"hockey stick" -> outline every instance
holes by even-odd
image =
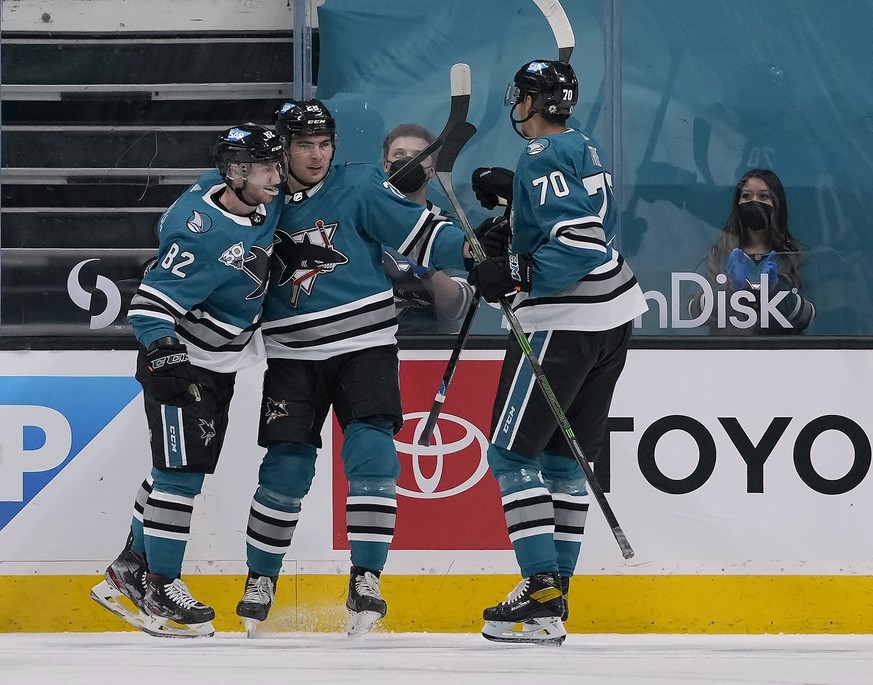
[[[418,439],[417,443],[422,446],[429,446],[434,428],[441,412],[451,382],[453,377],[462,351],[467,339],[480,302],[480,294],[477,289],[469,306],[442,378],[424,427]]]
[[[559,0],[533,0],[548,21],[556,41],[558,49],[558,60],[568,64],[575,45],[575,39],[573,30],[568,18]]]
[[[528,339],[505,297],[501,297],[499,301],[501,309],[509,324],[514,337],[530,365],[536,380],[548,403],[554,417],[562,430],[574,457],[585,473],[590,491],[600,507],[625,560],[633,557],[634,552],[622,530],[610,506],[589,462],[585,456],[568,420],[544,373],[543,369],[534,355]],[[467,123],[465,128],[459,127],[450,132],[445,142],[436,166],[436,176],[452,206],[461,224],[475,261],[479,264],[486,259],[486,255],[467,218],[453,190],[451,172],[455,158],[469,138],[475,131],[475,127]]]
[[[477,290],[473,301],[468,310],[447,364],[446,368],[423,430],[418,439],[418,445],[429,446],[433,431],[446,398],[446,395],[479,304],[480,295]],[[568,63],[575,44],[575,38],[571,24],[559,0],[533,0],[543,14],[549,24],[558,47],[559,61]],[[446,156],[446,163],[442,164],[437,160],[436,168],[447,174],[450,183],[451,171],[456,157],[467,138],[452,151],[442,149],[440,157]],[[448,130],[448,125],[440,137],[444,136]],[[453,201],[453,206],[457,209],[457,203]],[[404,172],[405,166],[398,174]],[[469,86],[467,90],[468,96],[470,91]],[[476,132],[474,128],[470,135]],[[469,80],[469,71],[466,76]],[[445,189],[444,182],[440,181]]]
[[[455,125],[466,120],[469,107],[471,85],[470,66],[464,63],[457,63],[452,66],[450,73],[450,83],[451,103],[449,116],[443,129],[433,142],[428,145],[388,178],[387,182],[393,184],[404,177],[426,158],[438,150],[443,144],[448,134]]]

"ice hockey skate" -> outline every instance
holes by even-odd
[[[104,580],[92,588],[91,597],[102,606],[137,628],[142,629],[151,621],[142,608],[145,588],[146,563],[141,556],[126,548],[107,568],[104,575]]]
[[[267,617],[274,601],[276,584],[279,577],[257,576],[250,571],[246,583],[244,595],[237,605],[236,612],[243,620],[246,630],[247,637],[251,638],[255,636],[258,627]]]
[[[149,573],[145,577],[145,594],[143,600],[143,609],[150,621],[140,629],[149,634],[160,637],[210,637],[214,635],[214,629],[211,622],[215,616],[214,609],[194,599],[184,582],[178,578],[173,580]]]
[[[564,611],[564,603],[559,576],[555,573],[539,573],[522,580],[508,596],[507,600],[494,607],[484,609],[483,616],[485,623],[482,633],[486,639],[497,642],[532,643],[561,645],[567,636],[561,619]]]
[[[372,572],[357,566],[353,566],[350,573],[349,590],[346,606],[350,614],[347,626],[347,634],[351,637],[360,636],[370,632],[375,622],[387,614],[387,605],[381,594],[379,586],[379,577]]]

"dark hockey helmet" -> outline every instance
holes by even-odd
[[[276,120],[276,133],[282,140],[283,144],[287,145],[293,135],[330,135],[332,140],[335,140],[336,128],[336,122],[329,110],[321,101],[314,99],[305,101],[289,101],[283,104],[275,114]]]
[[[251,122],[230,128],[220,134],[212,150],[212,155],[215,166],[226,181],[229,164],[235,163],[243,166],[255,162],[267,163],[274,162],[280,164],[280,170],[284,176],[284,154],[281,142],[274,132],[263,126]]]
[[[534,108],[539,113],[567,116],[571,115],[579,98],[579,88],[577,79],[573,69],[568,63],[550,60],[533,60],[523,65],[516,74],[512,83],[508,85],[505,101],[505,105],[515,105],[527,95],[532,95]]]

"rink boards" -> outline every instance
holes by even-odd
[[[626,563],[594,503],[571,593],[571,632],[873,632],[873,542],[869,533],[873,507],[869,470],[873,429],[868,389],[873,383],[873,353],[860,350],[632,350],[612,406],[608,455],[597,466],[598,476],[636,555]],[[87,593],[125,541],[134,494],[150,463],[139,387],[132,378],[133,352],[0,352],[0,631],[94,631],[119,629],[120,623],[90,600]],[[501,353],[486,351],[466,353],[453,380],[435,446],[421,448],[415,443],[443,372],[447,352],[403,352],[400,370],[406,423],[396,440],[402,467],[398,501],[398,527],[382,585],[390,609],[384,628],[396,631],[454,632],[479,629],[482,608],[503,598],[518,578],[503,522],[498,493],[483,456]],[[232,610],[242,591],[246,521],[262,449],[255,444],[262,366],[239,374],[222,461],[197,504],[184,574],[196,596],[216,606],[218,631],[242,629]],[[275,630],[338,630],[343,623],[348,563],[344,526],[344,490],[338,433],[331,421],[325,428],[315,483],[305,502],[271,620]],[[20,599],[45,597],[24,613]]]

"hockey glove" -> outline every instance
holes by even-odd
[[[475,195],[484,208],[491,210],[498,205],[512,205],[512,192],[514,173],[507,169],[499,167],[491,168],[478,168],[473,172],[471,182]]]
[[[468,282],[478,289],[484,299],[489,302],[497,302],[501,297],[519,292],[530,292],[532,287],[533,260],[530,253],[511,253],[505,256],[493,257],[472,267],[468,276]]]
[[[383,256],[383,264],[385,272],[392,284],[395,300],[395,305],[399,308],[425,308],[433,306],[434,302],[433,292],[429,282],[433,272],[409,260],[399,260],[389,252],[385,252]]]
[[[748,258],[742,248],[737,247],[733,249],[728,257],[726,268],[729,284],[735,290],[741,290],[748,289],[748,279],[750,275]]]
[[[173,337],[166,337],[153,342],[146,355],[150,381],[149,387],[152,397],[162,404],[181,407],[200,401],[202,396],[201,387],[193,377],[186,347]]]
[[[511,228],[508,218],[502,217],[492,217],[483,221],[474,231],[487,257],[504,256],[509,252],[511,240]]]

